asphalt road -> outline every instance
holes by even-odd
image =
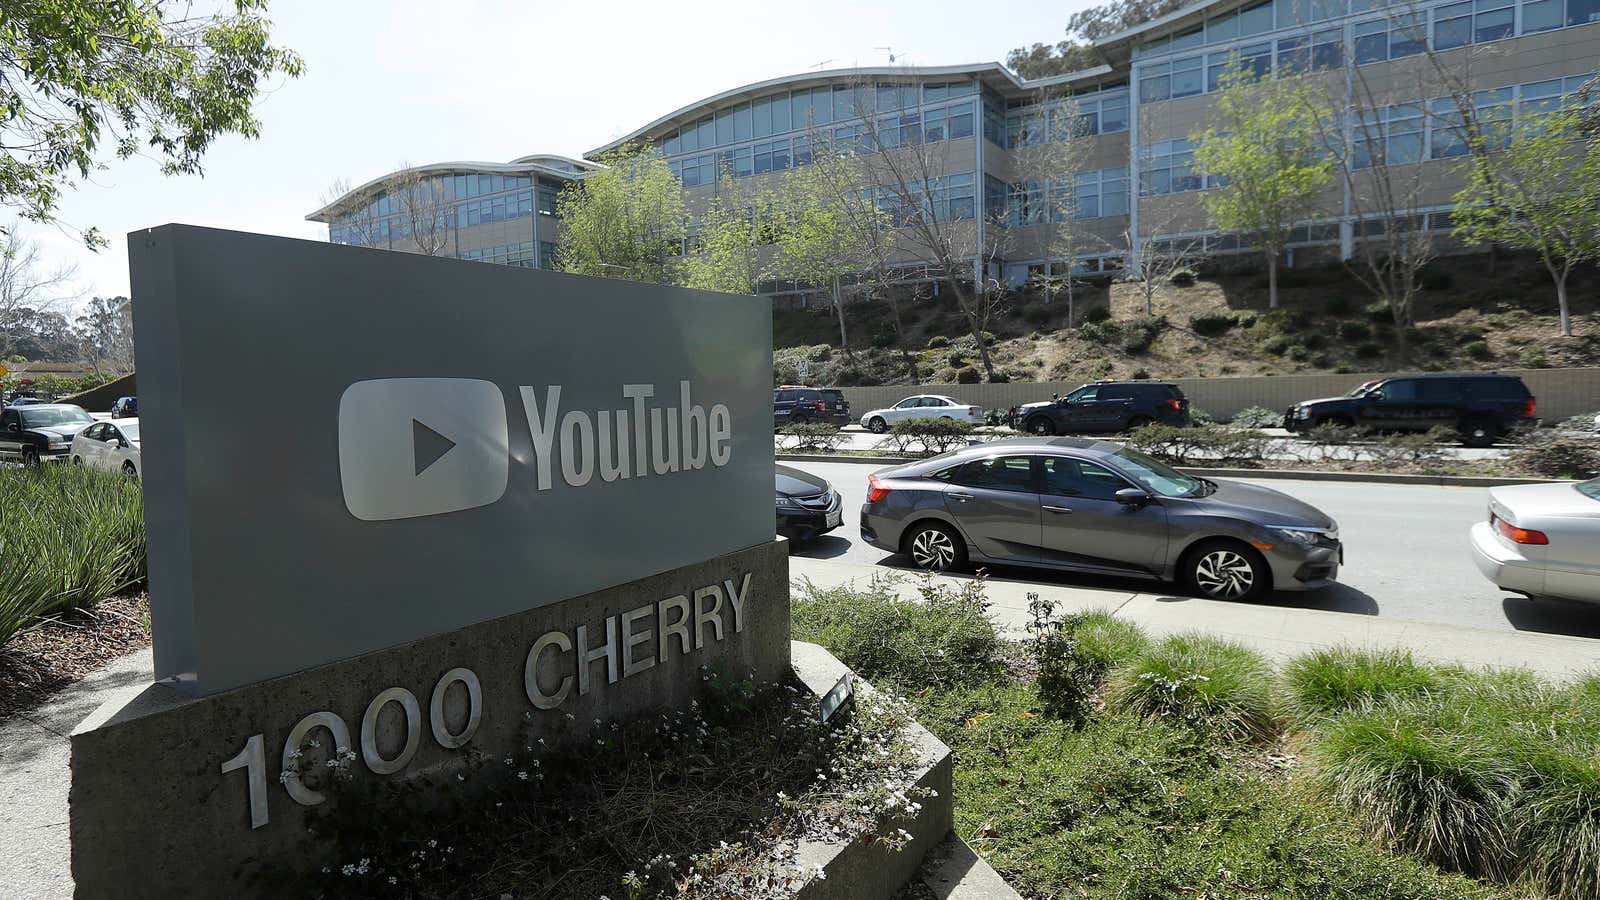
[[[1279,593],[1269,603],[1413,621],[1500,630],[1524,630],[1600,639],[1600,606],[1553,601],[1533,601],[1501,592],[1480,576],[1471,559],[1467,533],[1471,525],[1485,517],[1488,489],[1282,480],[1263,480],[1255,483],[1291,494],[1326,511],[1338,521],[1346,548],[1346,564],[1339,575],[1341,585],[1321,591]],[[854,463],[785,463],[828,479],[844,496],[844,526],[792,552],[794,556],[823,558],[869,565],[908,567],[906,558],[876,549],[859,540],[859,509],[865,498],[867,476],[878,467]],[[1075,575],[1025,568],[1010,568],[995,574],[1053,584],[1149,589],[1148,583]]]

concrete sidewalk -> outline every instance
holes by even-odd
[[[1058,614],[1098,609],[1111,612],[1159,636],[1190,630],[1206,631],[1252,647],[1279,661],[1319,648],[1339,646],[1408,649],[1419,659],[1445,664],[1524,669],[1557,681],[1600,669],[1600,640],[1532,632],[1509,633],[1270,604],[1248,604],[1198,599],[1159,591],[1148,592],[1064,586],[990,577],[987,590],[993,618],[1011,637],[1025,637],[1030,592],[1055,602]],[[914,597],[917,575],[900,569],[791,556],[791,579],[807,579],[819,586],[866,585],[873,576],[900,576],[899,593]],[[938,580],[956,584],[967,576],[934,576]]]
[[[67,898],[72,895],[68,809],[70,751],[68,737],[76,726],[107,700],[124,691],[137,693],[154,681],[151,650],[146,649],[123,658],[77,682],[42,707],[0,722],[0,897],[16,900]]]

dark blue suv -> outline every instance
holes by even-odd
[[[1438,426],[1457,431],[1464,445],[1476,447],[1491,446],[1498,437],[1515,429],[1538,425],[1536,399],[1519,377],[1489,374],[1403,376],[1367,382],[1338,397],[1303,401],[1288,408],[1283,426],[1291,431],[1301,431],[1327,424],[1384,431],[1426,431]]]

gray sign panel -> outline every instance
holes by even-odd
[[[771,540],[771,306],[751,298],[175,225],[129,235],[146,463],[144,477],[157,677],[194,694],[211,693],[562,600]]]

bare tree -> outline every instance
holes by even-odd
[[[39,315],[80,297],[73,287],[77,267],[69,264],[47,267],[37,243],[25,238],[17,223],[0,230],[0,360],[10,357],[15,348],[19,329]]]
[[[349,179],[343,177],[334,180],[322,194],[323,207],[335,207],[336,220],[331,226],[339,230],[339,236],[345,239],[339,242],[358,246],[387,248],[387,239],[380,240],[380,224],[382,217],[377,214],[376,195],[352,196],[355,190]]]
[[[1174,236],[1167,232],[1176,221],[1175,217],[1168,217],[1152,224],[1151,234],[1141,237],[1125,230],[1124,236],[1130,269],[1138,280],[1140,296],[1146,316],[1154,315],[1154,298],[1161,286],[1169,283],[1176,272],[1191,265],[1202,256],[1203,238],[1196,236],[1186,237]]]
[[[971,198],[953,196],[951,178],[964,174],[947,161],[950,141],[925,139],[919,123],[908,123],[897,109],[880,108],[876,98],[883,92],[858,83],[852,92],[860,118],[854,139],[862,153],[859,182],[886,213],[900,245],[923,259],[931,276],[954,297],[976,346],[986,377],[993,379],[996,372],[983,328],[986,299],[980,271],[988,254],[978,245],[981,173],[972,174]]]
[[[414,252],[429,256],[448,255],[454,236],[455,216],[452,191],[444,178],[422,172],[408,163],[403,163],[397,175],[390,180],[388,190],[395,206],[402,237],[409,240],[414,247]]]

